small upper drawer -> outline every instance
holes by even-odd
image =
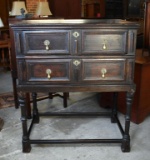
[[[83,30],[82,35],[82,43],[83,41],[82,48],[82,54],[98,54],[102,53],[107,54],[123,54],[127,52],[127,31],[110,31],[104,30]]]
[[[64,30],[55,31],[57,30],[51,30],[49,31],[24,31],[22,32],[23,40],[23,49],[25,54],[36,54],[34,53],[41,54],[69,54],[70,52],[70,43],[69,45],[70,37],[70,31]]]

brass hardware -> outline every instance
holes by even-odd
[[[105,78],[105,75],[107,72],[106,68],[102,68],[101,70],[102,76],[102,78]]]
[[[102,46],[103,50],[105,50],[107,49],[106,43],[103,43],[103,48]]]
[[[50,41],[49,40],[45,40],[44,43],[44,44],[46,47],[47,52],[49,49]]]
[[[77,53],[78,49],[78,41],[77,40],[73,41],[75,42],[75,53]]]
[[[76,66],[78,66],[81,62],[78,60],[76,60],[72,63]]]
[[[80,34],[78,32],[74,32],[73,35],[76,39]]]
[[[51,77],[50,73],[51,74],[52,73],[51,69],[46,69],[47,78],[50,79]]]

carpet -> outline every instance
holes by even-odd
[[[12,92],[7,92],[9,93],[4,93],[0,94],[0,109],[3,108],[13,107],[14,105],[14,97]]]
[[[13,107],[15,105],[14,100],[13,92],[10,92],[6,93],[0,94],[0,109],[4,108]],[[52,98],[54,96],[60,96],[60,94],[54,93],[50,95],[52,96],[49,97],[49,94],[47,93],[38,93],[37,97],[37,101],[43,100],[49,98],[51,97]],[[32,97],[30,97],[31,103],[32,101]]]

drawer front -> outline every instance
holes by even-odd
[[[69,59],[51,59],[45,60],[47,59],[40,60],[36,59],[32,60],[30,59],[26,59],[28,60],[19,60],[18,63],[18,79],[20,80],[20,84],[26,83],[24,84],[53,84],[57,85],[62,84],[69,84],[74,83],[79,85],[83,83],[84,84],[112,84],[131,83],[133,78],[133,68],[134,62],[132,59],[126,60],[128,59],[73,59],[75,60]]]
[[[126,79],[125,74],[126,76],[126,60],[124,59],[117,59],[119,60],[113,59],[100,59],[96,60],[94,59],[92,60],[86,59],[83,60],[82,76],[82,81],[87,82],[97,82],[99,83],[103,82],[107,83],[112,83],[116,82],[118,83],[120,81],[124,82]]]
[[[127,51],[127,31],[116,31],[96,30],[94,31],[90,30],[86,30],[82,32],[82,43],[83,41],[82,48],[82,54],[97,54],[104,53],[105,55],[108,54],[125,54]]]
[[[65,30],[61,30],[57,31],[55,30],[52,30],[48,31],[23,31],[22,33],[23,39],[24,53],[27,54],[36,54],[34,53],[41,54],[69,54],[70,52],[70,31]]]
[[[26,71],[27,79],[25,81],[29,83],[30,82],[39,82],[36,84],[45,83],[57,83],[59,85],[61,83],[67,83],[71,81],[71,75],[70,70],[71,64],[70,60],[66,60],[59,59],[55,60],[26,60]]]

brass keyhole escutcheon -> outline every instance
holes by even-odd
[[[78,32],[74,32],[73,35],[76,39],[80,34]]]
[[[101,74],[102,78],[105,78],[105,75],[107,72],[106,68],[102,68],[101,70]]]
[[[50,79],[51,77],[51,73],[52,73],[51,69],[46,69],[47,78]]]
[[[72,63],[76,66],[78,66],[81,62],[78,60],[76,60]]]
[[[45,40],[44,43],[44,44],[46,48],[45,48],[48,52],[49,48],[50,42],[49,40]]]

